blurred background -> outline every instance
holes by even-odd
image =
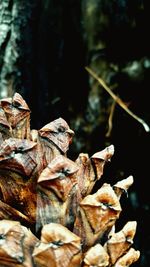
[[[86,66],[93,70],[108,86],[115,95],[121,99],[130,110],[150,126],[150,102],[149,98],[150,78],[150,46],[149,35],[150,15],[149,0],[144,0],[54,0],[0,0],[0,98],[12,96],[14,92],[20,93],[28,104],[31,110],[31,128],[39,129],[51,121],[60,117],[64,118],[76,133],[67,156],[74,160],[81,151],[90,155],[103,149],[110,144],[115,145],[115,153],[110,163],[106,165],[102,178],[96,185],[95,190],[105,182],[112,184],[133,174],[134,183],[129,190],[128,196],[124,195],[121,200],[123,210],[118,222],[118,229],[130,220],[137,220],[137,230],[133,247],[141,251],[141,257],[133,266],[150,267],[150,194],[149,186],[150,172],[149,167],[150,133],[144,129],[143,125],[136,120],[120,107],[106,91],[86,70]]]

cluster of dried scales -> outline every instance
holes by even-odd
[[[136,230],[136,221],[129,221],[119,232],[115,232],[115,222],[119,217],[121,210],[120,199],[122,192],[127,191],[134,181],[132,175],[112,186],[106,183],[95,193],[92,193],[93,186],[102,176],[105,163],[110,160],[114,153],[114,146],[112,145],[97,153],[90,157],[85,153],[81,153],[75,162],[67,158],[67,151],[72,140],[74,133],[69,127],[65,120],[59,118],[51,122],[39,130],[30,130],[30,109],[22,97],[16,92],[13,97],[0,100],[0,266],[3,267],[80,267],[102,267],[109,266],[120,267],[129,266],[139,259],[140,252],[131,247]]]

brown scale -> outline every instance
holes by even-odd
[[[74,133],[63,118],[59,118],[49,123],[40,129],[30,129],[30,110],[27,104],[20,94],[15,93],[13,97],[0,100],[0,267],[108,267],[126,267],[131,265],[138,260],[140,256],[140,252],[131,247],[133,244],[136,231],[136,221],[128,221],[120,232],[115,233],[115,225],[119,217],[122,210],[120,203],[120,199],[123,192],[127,192],[129,188],[133,183],[132,175],[118,182],[112,186],[110,184],[104,183],[98,191],[93,193],[93,188],[96,182],[102,177],[106,163],[110,161],[114,153],[114,145],[109,146],[91,156],[86,153],[80,153],[77,159],[73,161],[67,157],[67,152],[71,143]]]

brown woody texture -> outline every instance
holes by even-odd
[[[133,183],[133,177],[131,176],[112,185],[105,183],[95,192],[93,192],[93,187],[103,174],[105,165],[110,161],[114,153],[114,145],[109,146],[91,156],[85,153],[80,153],[77,159],[73,161],[67,157],[67,152],[71,143],[74,133],[64,119],[59,118],[49,123],[39,130],[34,129],[30,129],[30,109],[20,94],[15,93],[12,98],[1,99],[0,104],[0,267],[64,267],[107,267],[126,267],[131,265],[138,260],[140,256],[140,252],[132,247],[134,237],[136,232],[137,221],[128,221],[121,230],[117,232],[115,230],[116,223],[122,211],[120,200],[122,193],[127,191]]]

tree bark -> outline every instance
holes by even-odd
[[[36,40],[35,31],[37,20],[37,6],[39,9],[39,1],[27,1],[9,0],[5,0],[0,2],[0,63],[0,98],[5,97],[12,96],[13,92],[17,91],[23,94],[26,99],[33,104],[35,99],[33,98],[35,91],[34,85],[35,83],[35,78],[36,60],[35,56],[36,46]]]

